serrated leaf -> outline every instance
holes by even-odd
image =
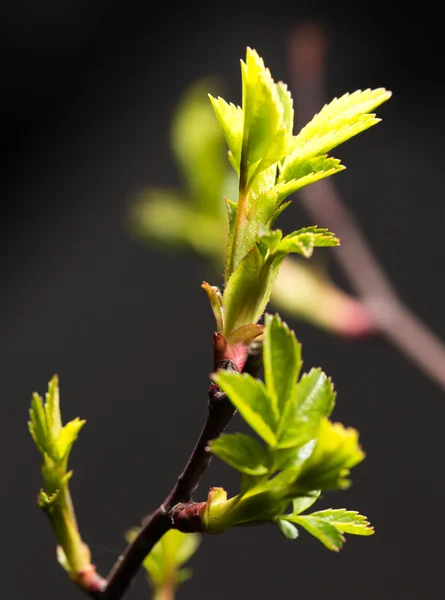
[[[324,154],[352,137],[381,121],[373,115],[368,113],[390,98],[392,93],[382,88],[373,90],[368,89],[363,91],[359,90],[351,94],[346,94],[340,98],[336,98],[330,103],[325,105],[322,109],[300,132],[294,139],[294,150],[285,161],[293,162],[298,159],[303,160],[309,157]]]
[[[75,418],[75,419],[67,423],[62,429],[56,444],[57,446],[58,453],[61,459],[67,460],[73,444],[77,438],[80,431],[87,421],[78,419],[80,418]]]
[[[231,466],[242,473],[257,476],[266,474],[268,471],[267,460],[268,462],[268,455],[264,446],[257,440],[241,433],[223,434],[218,438],[210,442],[209,447],[211,451]]]
[[[271,292],[284,256],[278,256],[270,255],[265,258],[257,243],[244,258],[229,279],[224,292],[224,336],[229,336],[232,331],[244,325],[256,323],[261,317],[269,301]]]
[[[215,98],[209,95],[210,100],[213,106],[215,113],[223,131],[230,153],[230,162],[238,174],[240,173],[240,165],[244,124],[244,114],[242,108],[231,103],[229,105],[222,97]]]
[[[335,400],[335,393],[331,381],[321,369],[313,368],[309,373],[305,373],[294,389],[293,398],[287,403],[280,423],[278,448],[288,448],[301,446],[317,436],[322,418],[328,416],[332,411]]]
[[[223,208],[220,196],[226,172],[224,161],[225,147],[224,140],[221,129],[212,107],[208,100],[207,92],[216,87],[215,81],[210,78],[206,78],[198,81],[189,86],[181,97],[172,121],[171,134],[171,145],[174,155],[186,182],[189,195],[198,210],[214,216],[217,220],[223,213]]]
[[[339,423],[333,423],[326,419],[322,419],[319,429],[317,443],[311,455],[303,465],[298,482],[300,489],[346,489],[350,483],[347,477],[351,468],[361,462],[365,456],[358,442],[358,432],[354,429],[345,427]]]
[[[365,516],[361,515],[357,512],[344,509],[328,509],[323,511],[319,511],[311,514],[312,516],[330,523],[343,533],[365,536],[369,536],[374,533],[374,529],[370,524]]]
[[[302,158],[295,151],[286,158],[286,159],[278,177],[277,181],[286,185],[280,191],[279,199],[280,203],[287,197],[302,188],[308,185],[346,169],[339,160],[326,155],[306,157]]]
[[[299,515],[297,516],[292,515],[284,517],[291,522],[302,526],[322,543],[327,549],[334,551],[339,551],[342,547],[345,539],[340,531],[333,525],[321,519],[316,518],[311,515]]]
[[[303,512],[313,505],[316,502],[320,495],[320,490],[317,490],[306,496],[300,496],[292,500],[292,504],[293,508],[292,512],[295,516]]]
[[[298,537],[298,530],[295,525],[288,521],[283,519],[279,519],[275,522],[277,522],[278,527],[282,534],[288,539],[293,540]]]
[[[293,100],[290,92],[287,85],[280,81],[276,84],[276,88],[283,108],[283,122],[288,132],[288,133],[292,134],[294,123],[294,115]]]
[[[310,441],[301,446],[295,446],[288,448],[275,448],[273,453],[274,463],[274,469],[281,470],[293,469],[301,467],[303,464],[309,457],[312,453],[316,443],[316,439],[311,439]]]
[[[60,433],[62,426],[61,421],[59,387],[58,378],[55,374],[49,382],[48,390],[46,397],[45,407],[44,405],[47,427],[47,434],[52,440],[56,440]]]
[[[295,335],[281,319],[278,315],[266,315],[265,320],[265,324],[263,350],[263,357],[266,385],[269,395],[274,399],[279,413],[281,414],[293,391],[301,368],[301,348],[296,339]]]
[[[292,142],[291,137],[287,129],[288,115],[288,106],[286,106],[286,122],[284,118],[285,111],[280,95],[268,69],[265,68],[264,63],[255,50],[248,48],[246,55],[246,62],[241,61],[243,90],[244,129],[242,147],[242,160],[241,171],[245,170],[245,180],[249,186],[260,172],[283,158],[287,153]]]
[[[340,244],[339,239],[331,231],[314,226],[300,229],[284,237],[281,241],[277,251],[287,253],[297,253],[307,258],[311,256],[315,247],[334,247]]]
[[[247,374],[241,374],[220,370],[212,375],[212,380],[225,392],[232,403],[244,419],[250,426],[268,445],[273,446],[277,443],[275,432],[277,424],[277,415],[274,408],[273,403],[267,394],[266,389],[263,383]]]
[[[231,236],[234,226],[236,218],[237,207],[237,203],[227,198],[224,198],[227,210],[229,225],[229,235]]]

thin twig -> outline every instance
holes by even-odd
[[[429,377],[445,391],[445,345],[400,299],[383,267],[379,263],[364,235],[342,200],[331,179],[327,179],[306,187],[299,192],[303,207],[315,222],[334,231],[341,241],[341,246],[332,253],[357,294],[368,310],[377,330]],[[298,26],[290,40],[290,56],[292,83],[296,105],[296,124],[302,128],[321,108],[325,100],[325,39],[321,27],[316,24]]]
[[[224,430],[236,411],[224,393],[215,385],[211,383],[209,393],[208,416],[197,443],[183,471],[172,490],[165,500],[152,515],[147,518],[137,536],[127,547],[112,569],[108,577],[104,582],[100,591],[92,591],[88,594],[96,600],[120,600],[130,585],[141,566],[144,559],[162,536],[173,527],[172,514],[175,505],[190,502],[203,476],[211,461],[212,456],[207,450],[209,442],[219,436]],[[254,376],[258,375],[261,363],[261,343],[253,342],[250,346],[243,371]],[[224,364],[217,364],[214,368],[224,368],[228,370],[238,370],[235,364],[231,361],[224,361]]]

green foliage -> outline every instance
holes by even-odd
[[[254,438],[240,433],[233,434],[224,434],[212,441],[209,445],[210,450],[227,463],[242,473],[255,476],[268,474],[268,454],[264,446]]]
[[[233,329],[259,320],[269,300],[282,262],[288,253],[296,253],[309,258],[315,246],[335,246],[340,242],[332,233],[312,227],[297,231],[283,238],[281,231],[271,231],[272,224],[287,205],[286,198],[302,187],[338,172],[343,169],[338,160],[328,157],[326,152],[379,121],[368,112],[390,97],[390,93],[382,89],[361,91],[343,97],[324,107],[296,137],[292,135],[293,115],[292,98],[283,83],[276,84],[256,51],[248,48],[245,62],[241,61],[242,81],[242,108],[230,105],[220,98],[211,100],[229,147],[229,160],[239,176],[239,192],[237,205],[230,205],[230,231],[225,272],[226,287],[222,299],[224,318],[224,335],[228,337]]]
[[[217,329],[228,339],[235,328],[258,322],[267,306],[286,256],[291,253],[309,258],[316,246],[337,246],[338,240],[331,234],[307,228],[284,237],[279,251],[261,254],[261,240],[290,202],[290,196],[305,186],[344,170],[340,161],[327,155],[330,150],[380,121],[371,112],[392,95],[384,89],[358,91],[334,100],[325,106],[297,135],[293,135],[294,110],[291,94],[283,82],[275,83],[255,49],[247,48],[245,61],[241,61],[242,85],[242,107],[232,105],[212,92],[209,104],[205,91],[218,88],[214,80],[203,80],[193,85],[181,99],[172,127],[171,146],[185,182],[183,193],[155,188],[142,192],[133,212],[134,228],[140,235],[170,248],[189,248],[211,259],[219,271],[225,253],[225,288],[220,305],[224,318],[216,321]],[[279,280],[280,285],[273,301],[287,311],[334,330],[348,332],[364,326],[356,312],[348,310],[348,297],[338,292],[325,273],[306,267],[299,261],[286,259],[292,265]],[[223,157],[224,138],[228,147],[228,164]],[[318,291],[308,302],[308,285]],[[225,238],[229,230],[229,243]]]
[[[373,534],[374,530],[369,524],[366,518],[355,511],[348,511],[344,509],[330,509],[306,515],[302,515],[293,513],[282,518],[278,524],[281,531],[283,519],[287,522],[300,525],[315,537],[329,549],[335,551],[340,550],[344,542],[344,538],[343,533],[352,534],[362,536],[368,536]]]
[[[68,460],[73,444],[86,421],[77,418],[62,426],[58,378],[54,376],[49,383],[45,401],[37,394],[33,393],[30,411],[29,431],[42,457],[42,465],[41,469],[45,488],[38,493],[38,505],[45,511],[49,518],[59,545],[58,550],[59,561],[65,569],[72,574],[72,578],[76,580],[76,575],[93,568],[90,564],[90,553],[88,548],[81,540],[71,499],[68,485],[72,472],[67,470],[68,466]]]
[[[364,517],[345,509],[322,511],[308,515],[302,515],[318,498],[323,491],[347,488],[350,483],[347,477],[351,468],[363,460],[364,454],[358,443],[358,433],[328,419],[334,407],[335,394],[331,381],[320,368],[313,368],[298,379],[301,367],[301,350],[294,334],[278,316],[266,315],[265,322],[263,353],[265,384],[249,375],[223,371],[213,374],[212,379],[226,394],[248,424],[262,441],[243,434],[224,435],[210,444],[209,449],[242,474],[241,494],[228,500],[221,494],[209,499],[203,523],[209,533],[216,533],[234,526],[272,521],[276,522],[281,532],[290,539],[295,539],[298,534],[295,525],[300,525],[334,551],[340,549],[344,541],[343,534],[370,535],[373,531]],[[289,515],[284,512],[291,502],[293,510]]]
[[[170,530],[157,542],[149,554],[145,559],[143,565],[149,582],[154,589],[156,598],[170,597],[173,598],[173,594],[176,587],[190,578],[194,572],[189,568],[184,568],[184,566],[192,557],[196,553],[201,541],[201,536],[197,534],[186,534],[176,530]],[[136,528],[131,530],[125,535],[128,542],[133,541],[137,535],[138,529]]]

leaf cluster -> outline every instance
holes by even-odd
[[[364,454],[359,444],[357,431],[329,420],[335,401],[335,392],[331,381],[320,368],[315,368],[301,375],[301,348],[294,334],[278,316],[266,315],[263,346],[264,382],[249,375],[220,370],[212,376],[213,381],[225,392],[240,414],[256,435],[248,435],[240,433],[224,434],[210,443],[209,450],[241,473],[241,492],[235,498],[215,504],[213,512],[211,504],[206,517],[208,531],[215,531],[233,526],[269,521],[276,522],[287,537],[296,537],[296,524],[301,525],[332,549],[340,549],[344,532],[365,535],[372,533],[363,517],[348,511],[324,511],[302,516],[301,512],[310,507],[322,491],[344,489],[351,485],[348,476],[351,468],[363,460]],[[293,511],[288,514],[284,511],[293,502]]]
[[[226,200],[229,218],[229,239],[225,272],[225,289],[222,297],[223,327],[222,333],[228,337],[234,329],[249,323],[256,323],[261,316],[269,300],[281,263],[288,253],[297,253],[309,258],[315,246],[338,246],[339,240],[330,232],[309,228],[297,231],[283,238],[281,231],[271,230],[276,220],[289,203],[288,197],[301,188],[345,169],[338,160],[328,156],[328,151],[380,121],[370,111],[389,98],[391,93],[383,89],[359,91],[336,99],[324,107],[298,135],[293,135],[294,114],[292,97],[286,85],[281,82],[275,83],[264,63],[255,50],[248,48],[245,62],[241,61],[242,83],[242,108],[228,103],[220,97],[209,96],[229,147],[228,158],[239,178],[238,201]]]
[[[30,411],[30,419],[28,423],[29,430],[34,441],[43,458],[42,473],[46,486],[45,492],[41,496],[42,502],[46,504],[51,503],[56,497],[60,490],[65,487],[71,475],[67,470],[69,456],[73,445],[86,421],[76,418],[62,426],[58,377],[54,375],[49,384],[45,398],[45,402],[37,393],[33,393]]]

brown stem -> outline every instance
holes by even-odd
[[[363,303],[367,308],[377,330],[391,342],[420,369],[445,390],[445,345],[417,316],[408,309],[400,299],[384,269],[378,261],[364,235],[345,205],[331,180],[326,179],[306,187],[299,192],[303,207],[317,224],[327,227],[338,235],[342,244],[333,255]],[[322,108],[325,98],[325,40],[322,29],[315,23],[298,27],[291,38],[289,50],[296,107],[297,126],[302,127]]]
[[[130,585],[146,557],[157,542],[167,531],[180,523],[183,530],[195,531],[200,528],[196,524],[196,512],[193,504],[189,510],[185,504],[189,503],[211,461],[211,455],[207,450],[209,442],[221,434],[236,411],[226,395],[212,383],[209,389],[209,406],[208,416],[197,443],[183,471],[169,495],[153,514],[147,518],[137,536],[127,547],[112,569],[106,581],[104,581],[100,591],[89,591],[89,595],[96,600],[120,600]],[[261,363],[261,343],[253,342],[250,346],[243,371],[257,377]],[[230,370],[238,370],[233,361],[223,361],[223,363],[215,365],[215,369],[222,368]],[[177,512],[172,510],[179,504]],[[191,521],[185,524],[188,517]]]

